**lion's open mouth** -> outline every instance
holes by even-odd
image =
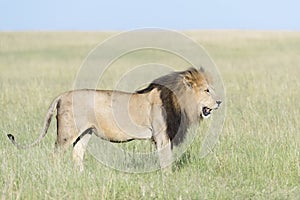
[[[204,117],[206,117],[210,115],[212,110],[213,109],[211,109],[207,107],[203,107],[202,109],[202,113]]]

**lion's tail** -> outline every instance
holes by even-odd
[[[50,125],[53,114],[56,110],[57,109],[57,105],[61,97],[62,96],[58,96],[50,105],[46,115],[43,128],[41,133],[37,139],[32,143],[27,145],[21,145],[16,142],[15,137],[11,134],[7,134],[8,137],[13,144],[18,148],[22,149],[26,149],[32,147],[36,145],[44,138],[47,133],[49,126]]]

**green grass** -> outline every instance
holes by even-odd
[[[81,63],[90,50],[100,42],[109,37],[112,33],[88,33],[83,32],[55,33],[41,33],[37,32],[21,33],[0,33],[0,144],[1,148],[0,163],[1,171],[0,178],[2,199],[203,199],[297,199],[300,195],[300,113],[299,107],[300,91],[300,32],[211,31],[194,31],[185,33],[200,44],[204,46],[219,67],[226,89],[226,120],[218,142],[212,153],[200,160],[200,147],[204,136],[199,133],[194,142],[180,160],[175,163],[172,174],[166,175],[158,171],[142,174],[133,174],[117,171],[101,165],[90,154],[85,157],[85,171],[81,174],[75,169],[70,158],[70,151],[60,158],[53,154],[55,135],[55,118],[50,126],[49,133],[39,146],[26,150],[17,150],[6,137],[7,132],[14,134],[19,142],[30,143],[37,137],[42,126],[46,111],[50,103],[59,93],[71,89]],[[116,68],[121,65],[128,66],[135,66],[153,59],[179,68],[185,63],[165,55],[158,55],[149,51],[131,55],[115,63]],[[138,142],[122,147],[129,149],[140,148],[144,145],[151,149],[150,142]],[[107,77],[116,82],[122,71],[113,72]],[[198,133],[202,128],[192,128],[189,133]]]

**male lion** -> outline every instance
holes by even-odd
[[[103,139],[113,142],[125,142],[137,139],[153,139],[156,145],[159,157],[161,168],[164,168],[170,164],[172,160],[172,145],[180,144],[183,140],[189,126],[194,122],[210,116],[211,112],[219,107],[221,101],[217,100],[212,87],[211,87],[209,79],[203,69],[191,68],[185,71],[175,72],[161,77],[155,80],[146,88],[132,93],[128,93],[119,91],[99,90],[91,90],[85,89],[66,92],[57,97],[51,104],[47,112],[42,132],[36,141],[29,145],[25,146],[19,145],[15,140],[13,135],[8,134],[9,139],[19,148],[27,148],[38,144],[46,134],[53,114],[57,109],[57,139],[55,143],[56,148],[66,150],[72,143],[74,147],[73,154],[73,159],[83,171],[83,159],[86,148],[92,134],[94,134]]]

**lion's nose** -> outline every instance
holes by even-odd
[[[218,105],[219,107],[222,102],[221,100],[220,100],[216,101],[216,102]]]

